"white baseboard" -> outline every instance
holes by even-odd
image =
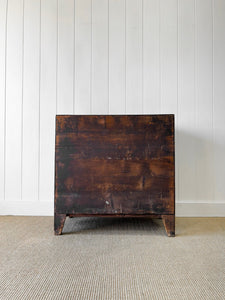
[[[176,206],[176,216],[179,217],[225,217],[225,203],[177,203]]]
[[[42,201],[38,202],[16,201],[11,201],[9,202],[5,202],[7,203],[0,202],[0,215],[8,215],[29,216],[53,216],[54,210],[54,204],[52,200],[52,202],[46,201],[47,202]]]
[[[26,202],[14,201],[12,202],[5,202],[7,203],[0,202],[0,215],[13,215],[34,216],[53,216],[54,206],[53,202]],[[225,203],[215,203],[211,204],[207,203],[176,203],[176,216],[179,217],[225,217]]]

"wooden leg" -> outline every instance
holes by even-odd
[[[164,226],[168,236],[170,237],[174,237],[175,235],[175,215],[162,215],[162,218]]]
[[[55,213],[54,216],[54,229],[55,235],[60,235],[62,234],[62,230],[66,219],[66,214],[59,214]]]

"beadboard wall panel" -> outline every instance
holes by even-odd
[[[6,53],[7,51],[6,46],[7,18],[8,8],[8,4],[7,0],[0,0],[0,201],[4,201],[5,183],[5,128],[5,96],[6,72]]]
[[[7,19],[7,27],[6,46],[7,50],[6,57],[6,67],[5,106],[5,160],[4,192],[6,201],[21,201],[22,195],[21,196],[22,186],[22,143],[23,105],[23,84],[24,42],[24,4],[22,0],[12,0],[8,2]]]
[[[40,124],[39,141],[39,201],[51,201],[54,193],[54,150],[55,138],[54,134],[55,128],[55,115],[57,111],[57,87],[58,55],[58,26],[57,22],[58,18],[58,2],[54,0],[41,1],[41,29],[40,52],[40,119],[39,126]]]
[[[32,202],[38,201],[39,168],[39,99],[40,93],[39,89],[40,69],[39,59],[40,55],[40,0],[35,0],[33,1],[24,1],[24,42],[23,55],[24,59],[23,64],[23,94],[22,117],[22,193],[21,197],[23,201]]]
[[[61,114],[72,114],[74,107],[74,45],[74,0],[67,0],[65,5],[65,0],[58,0],[58,19],[57,21],[58,25],[57,30],[58,34],[57,39],[57,94],[57,111],[60,111]]]
[[[178,41],[177,37],[178,33],[178,25],[177,27],[178,19],[178,2],[175,0],[168,1],[166,0],[159,1],[160,25],[159,23],[160,29],[159,33],[160,43],[160,100],[160,112],[167,114],[173,113],[176,117],[175,122],[179,121],[177,112],[178,106],[177,76],[178,62],[177,63],[178,58],[177,54],[178,48]],[[178,184],[178,178],[179,174],[178,167],[178,157],[176,154],[175,159],[175,180]],[[175,186],[175,193],[178,197],[179,193],[179,186],[177,183]],[[179,139],[178,131],[176,126],[175,131],[175,136],[178,141]],[[179,144],[177,144],[176,153],[180,152],[179,151]]]
[[[177,134],[178,136],[176,145],[179,150],[177,153],[178,176],[179,196],[183,201],[190,201],[190,199],[196,199],[196,184],[197,180],[196,175],[196,146],[195,133],[197,117],[196,108],[195,59],[195,46],[196,32],[195,21],[196,23],[195,14],[195,0],[185,0],[180,2],[179,1],[178,12],[178,77],[178,107],[177,130]]]
[[[126,17],[125,19],[126,11],[126,0],[117,1],[113,0],[109,0],[109,37],[109,114],[124,114],[126,110],[125,93],[125,65],[126,59],[125,55],[126,43],[125,39],[126,33],[125,31],[126,27]]]
[[[198,179],[196,198],[202,202],[210,202],[213,198],[214,173],[213,150],[213,74],[213,18],[212,14],[213,12],[212,7],[213,1],[209,0],[198,0],[196,3],[196,70],[197,92],[196,98],[197,108],[197,116],[196,133],[199,138],[197,142],[196,153],[198,159],[196,162],[196,176]]]
[[[143,3],[143,53],[143,112],[151,114],[157,114],[161,113],[161,77],[161,65],[160,61],[161,57],[160,52],[161,47],[160,46],[160,1],[156,0],[144,0]]]
[[[96,114],[108,114],[108,75],[109,77],[108,70],[108,19],[108,8],[108,0],[96,0],[92,2],[92,59],[91,82],[91,113]]]
[[[214,190],[214,201],[221,203],[224,203],[225,197],[225,186],[224,182],[225,174],[225,159],[223,158],[225,151],[225,119],[224,115],[225,111],[225,47],[225,1],[219,0],[214,2],[213,10],[214,14],[213,23],[213,88],[213,131],[214,161],[214,168],[213,172],[214,176],[214,182],[213,186]]]
[[[128,114],[139,114],[143,112],[142,82],[142,71],[143,67],[142,62],[142,29],[143,1],[135,0],[126,1],[126,9],[125,13],[126,25],[125,37],[126,45],[126,53],[125,51],[126,59],[125,69],[126,75],[126,80],[125,84],[126,92],[125,98],[126,112]]]
[[[225,148],[225,6],[225,0],[66,0],[0,0],[0,214],[53,215],[55,119],[55,114],[143,114],[174,113],[176,124],[176,191],[177,215],[210,216],[225,216],[225,162],[224,158]]]
[[[177,99],[177,29],[177,0],[169,0],[171,1],[164,0],[160,0],[160,62],[161,60],[160,67],[161,76],[160,89],[160,97],[161,113],[167,113],[165,114],[173,113],[177,116],[177,106],[178,108]]]
[[[92,0],[76,0],[75,3],[75,59],[74,66],[75,70],[74,83],[75,96],[74,103],[74,111],[78,114],[91,114],[91,97],[92,75]]]

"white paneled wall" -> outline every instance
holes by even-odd
[[[174,113],[176,117],[176,188],[177,216],[225,216],[225,42],[225,0],[0,0],[0,214],[53,215],[54,185],[54,135],[56,114],[143,114]]]

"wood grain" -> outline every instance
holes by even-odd
[[[102,116],[92,115],[87,116],[75,115],[68,116],[56,116],[55,165],[55,211],[56,215],[83,215],[121,215],[127,214],[132,215],[174,215],[175,184],[174,179],[174,115],[156,115]],[[59,220],[56,224],[61,224]]]

